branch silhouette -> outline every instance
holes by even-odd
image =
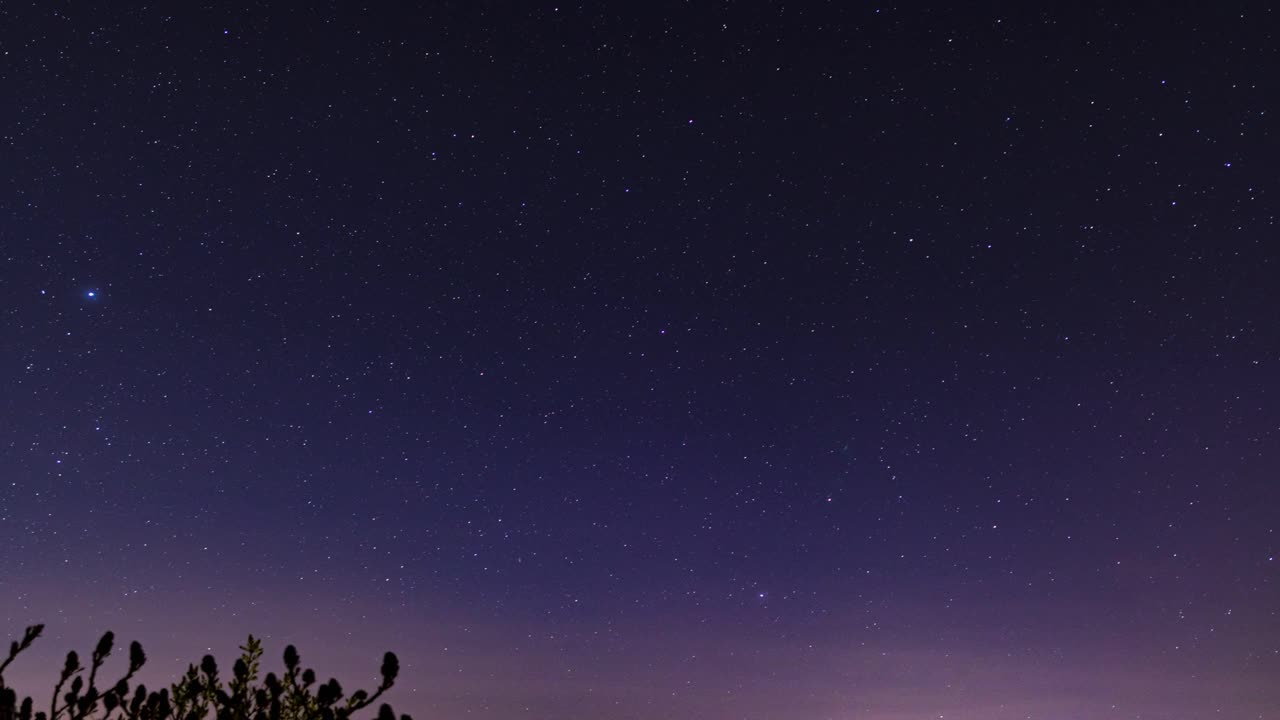
[[[192,664],[172,686],[151,692],[140,683],[129,697],[130,681],[147,660],[140,643],[131,642],[127,670],[121,678],[104,691],[97,686],[98,675],[114,647],[114,633],[104,633],[92,652],[87,682],[77,652],[68,652],[47,712],[33,712],[33,699],[28,695],[19,702],[17,692],[5,685],[4,672],[43,633],[44,625],[27,626],[21,640],[12,641],[8,655],[0,665],[0,720],[351,720],[352,714],[373,705],[393,686],[400,670],[398,659],[392,652],[385,653],[381,667],[381,681],[372,694],[361,689],[346,697],[336,678],[316,686],[316,673],[310,668],[303,669],[296,647],[285,647],[283,679],[270,672],[258,683],[262,653],[261,641],[250,635],[232,669],[230,681],[223,683],[215,657],[206,654],[198,665]],[[379,707],[375,720],[397,720],[392,707],[384,702]],[[413,720],[407,715],[400,715],[399,720]]]

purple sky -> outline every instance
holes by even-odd
[[[6,678],[40,698],[69,648],[86,653],[105,629],[145,644],[153,684],[213,651],[225,665],[249,632],[263,637],[271,664],[291,642],[322,676],[371,687],[383,650],[396,650],[405,669],[390,701],[419,720],[915,720],[1184,720],[1272,718],[1280,702],[1280,542],[1280,357],[1276,183],[1280,159],[1275,12],[1263,6],[1137,9],[1112,6],[984,10],[847,3],[515,3],[435,2],[428,8],[23,5],[0,14],[0,361],[0,615],[10,637],[41,621],[48,633]]]

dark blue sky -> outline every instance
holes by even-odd
[[[840,3],[658,3],[637,7],[486,2],[436,4],[420,10],[284,5],[122,8],[39,4],[0,9],[0,268],[0,612],[11,632],[46,621],[49,635],[13,675],[37,683],[106,628],[145,643],[158,679],[212,648],[225,657],[252,631],[273,656],[292,641],[322,674],[371,685],[381,650],[396,649],[406,664],[395,706],[420,718],[1045,719],[1261,717],[1280,700],[1266,682],[1280,669],[1277,570],[1280,339],[1276,330],[1276,15],[1264,7],[968,9]]]

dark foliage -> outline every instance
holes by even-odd
[[[147,659],[139,642],[131,642],[127,672],[113,684],[99,686],[99,671],[114,648],[114,634],[107,631],[94,648],[86,682],[77,652],[69,652],[53,692],[48,711],[35,711],[32,697],[21,698],[4,683],[4,673],[11,663],[41,635],[44,625],[27,627],[21,640],[12,641],[7,658],[0,665],[0,720],[347,720],[356,712],[369,707],[393,686],[400,669],[397,657],[389,652],[384,655],[379,686],[372,694],[362,689],[347,696],[335,678],[317,686],[315,671],[300,667],[300,657],[292,645],[284,650],[285,669],[282,677],[270,672],[258,684],[261,642],[250,635],[225,684],[214,657],[205,655],[198,667],[191,664],[185,674],[171,687],[149,692],[144,685],[138,685],[130,695],[130,681]],[[392,708],[384,702],[378,709],[377,720],[397,720]],[[401,715],[398,720],[411,720],[408,715]]]

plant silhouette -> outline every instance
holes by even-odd
[[[144,685],[130,686],[131,680],[147,659],[139,642],[130,643],[127,672],[115,683],[99,687],[99,671],[115,645],[113,632],[105,633],[94,648],[86,682],[83,667],[75,650],[68,653],[47,710],[37,711],[30,695],[19,701],[17,693],[5,684],[4,672],[20,653],[29,648],[42,632],[44,625],[27,626],[21,640],[12,641],[7,658],[0,665],[0,720],[349,720],[353,714],[370,706],[393,686],[400,669],[398,659],[392,652],[385,653],[381,668],[381,682],[372,694],[362,689],[346,696],[336,679],[317,685],[315,671],[301,668],[298,651],[290,644],[283,653],[285,668],[282,677],[270,672],[258,683],[262,650],[260,641],[250,635],[233,666],[230,679],[224,684],[214,657],[205,654],[198,667],[192,664],[177,683],[150,693]],[[390,704],[381,703],[375,720],[397,720]],[[408,715],[400,715],[399,720],[412,720]]]

